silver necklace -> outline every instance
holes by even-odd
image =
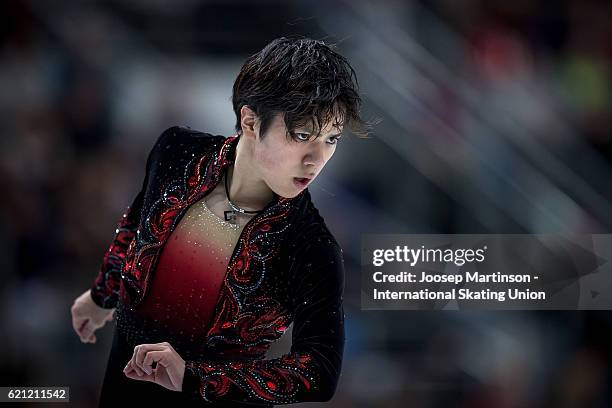
[[[264,210],[255,210],[257,211],[250,210],[246,210],[240,207],[232,202],[229,195],[228,178],[228,171],[229,165],[225,172],[225,190],[226,194],[231,210],[224,211],[224,216],[225,220],[233,224],[237,223],[237,213],[246,214],[259,214]]]

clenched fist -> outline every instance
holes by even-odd
[[[112,320],[115,309],[104,309],[95,304],[92,298],[89,289],[77,298],[75,300],[71,308],[72,320],[73,328],[83,343],[96,343],[95,331],[104,326],[106,322]]]

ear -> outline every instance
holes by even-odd
[[[242,133],[244,137],[248,138],[257,139],[259,129],[259,125],[257,116],[253,110],[246,105],[243,105],[240,111],[241,115],[241,123]]]

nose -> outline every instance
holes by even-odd
[[[303,164],[308,167],[313,167],[317,169],[323,166],[327,160],[325,156],[324,146],[318,146],[318,144],[313,144],[312,148],[308,152],[304,157]]]

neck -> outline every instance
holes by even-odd
[[[252,165],[253,162],[252,151],[245,142],[244,138],[241,137],[236,148],[236,156],[234,164],[227,169],[227,174],[229,185],[229,197],[234,204],[246,210],[261,210],[274,198],[274,194],[264,181],[259,177],[257,171]]]

